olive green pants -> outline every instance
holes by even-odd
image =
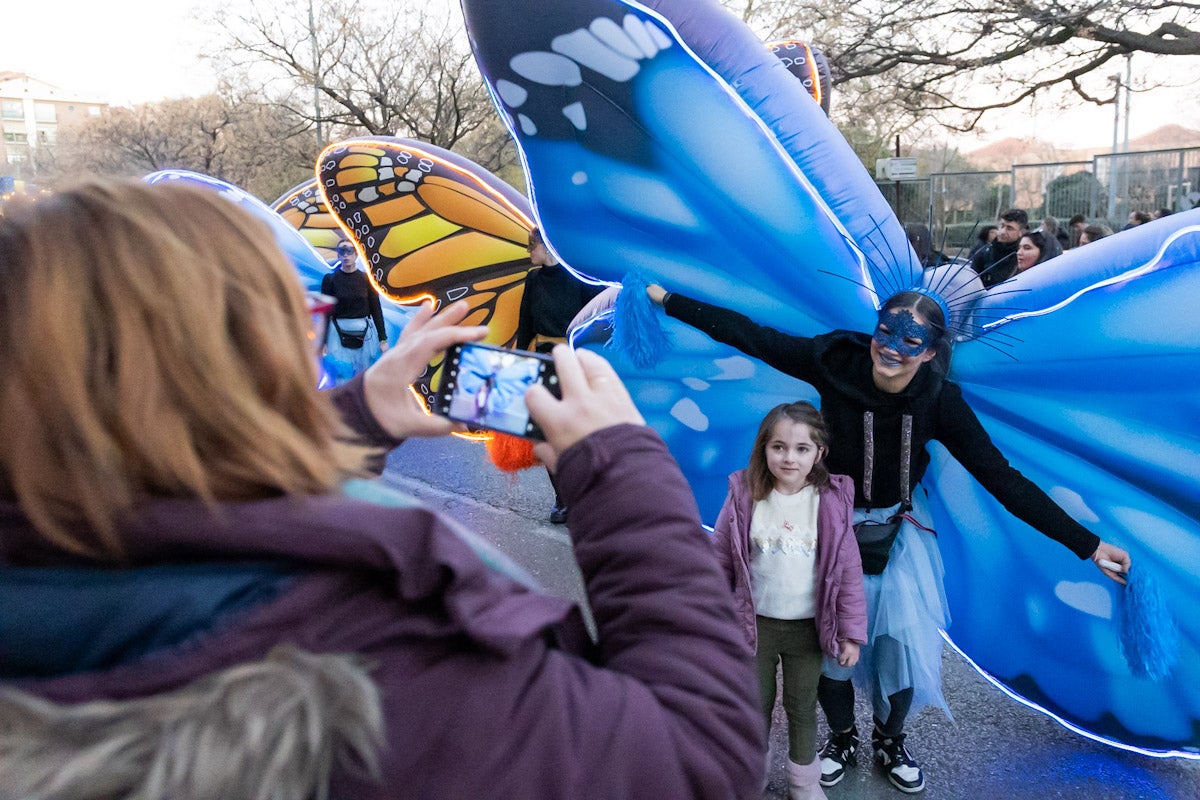
[[[772,715],[776,699],[777,667],[782,664],[783,705],[788,725],[789,758],[796,764],[804,765],[812,762],[816,754],[817,718],[817,687],[823,658],[814,619],[784,620],[756,616],[758,639],[756,659],[763,711],[769,737]]]

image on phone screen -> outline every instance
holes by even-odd
[[[541,438],[540,432],[530,418],[524,399],[526,389],[541,381],[556,390],[557,379],[553,371],[553,362],[548,357],[522,351],[515,351],[474,344],[465,344],[451,349],[446,362],[443,388],[439,393],[442,405],[441,412],[449,418],[475,426],[499,431],[522,437]]]

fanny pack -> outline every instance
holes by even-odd
[[[906,515],[898,514],[883,522],[865,520],[855,524],[853,528],[859,549],[864,574],[874,575],[881,574],[887,566],[891,550]]]
[[[341,345],[348,349],[359,349],[363,347],[368,327],[368,318],[362,318],[332,318],[332,323],[338,335]]]

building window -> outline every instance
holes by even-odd
[[[56,130],[53,128],[39,128],[37,131],[37,141],[39,145],[44,144],[54,144],[56,141]]]
[[[0,117],[7,119],[15,119],[20,120],[24,118],[24,114],[22,100],[0,100]]]
[[[56,106],[52,103],[37,102],[34,104],[35,110],[35,118],[36,122],[45,123],[52,123],[56,122]]]
[[[70,113],[75,113],[76,110],[76,106],[72,105],[68,105],[66,110]]]
[[[101,111],[99,106],[92,105],[88,107],[88,114],[94,117],[100,115]]]
[[[7,143],[18,143],[23,144],[27,142],[27,134],[7,131],[3,135],[3,140]]]

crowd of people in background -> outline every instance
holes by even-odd
[[[1085,215],[1077,214],[1071,217],[1064,229],[1056,217],[1046,215],[1036,228],[1032,228],[1027,212],[1019,208],[1009,208],[998,216],[997,222],[980,226],[966,256],[985,287],[989,289],[1035,266],[1060,255],[1066,250],[1080,247],[1113,234],[1114,230],[1104,223],[1089,223]],[[1171,214],[1171,209],[1160,208],[1152,212],[1131,211],[1123,231]]]

